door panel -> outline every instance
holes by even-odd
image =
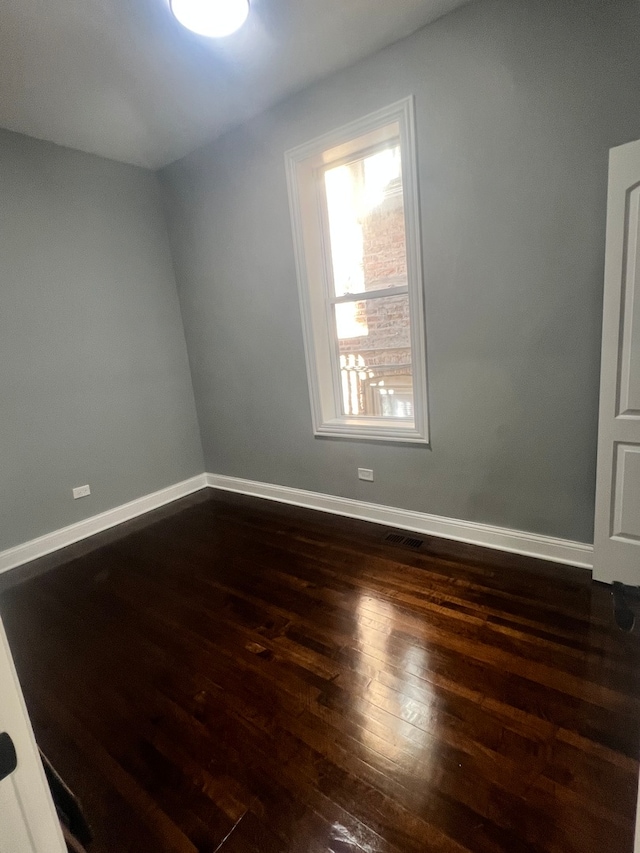
[[[610,156],[603,317],[603,328],[594,549],[594,579],[640,585],[640,141],[611,150]]]
[[[66,848],[44,773],[10,652],[4,629],[0,621],[0,733],[9,733],[17,755],[17,765],[15,770],[0,781],[0,853],[66,853]]]
[[[626,256],[624,266],[623,299],[621,323],[623,331],[622,338],[621,356],[619,360],[619,385],[620,389],[618,415],[636,418],[640,416],[640,317],[640,255],[640,185],[628,190],[628,198],[625,214],[625,240],[624,251]]]
[[[615,454],[615,487],[614,492],[612,536],[618,540],[626,540],[635,545],[640,539],[640,445],[634,445],[617,443]]]

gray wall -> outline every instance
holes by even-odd
[[[316,85],[170,167],[162,175],[207,470],[584,541],[592,540],[607,162],[608,148],[640,136],[640,7],[636,0],[478,0],[375,56]],[[312,435],[283,161],[284,150],[412,93],[416,97],[424,253],[432,448],[315,439]],[[357,465],[375,469],[373,485],[357,481]]]
[[[202,472],[203,464],[185,343],[157,181],[153,173],[6,132],[0,133],[0,550],[6,548]],[[90,483],[92,496],[74,502],[71,487]]]

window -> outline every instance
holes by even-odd
[[[425,348],[418,201],[412,99],[407,99],[286,153],[286,162],[314,429],[316,435],[419,442],[427,443],[426,353]]]

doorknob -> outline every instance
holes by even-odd
[[[16,770],[17,764],[17,757],[13,741],[7,732],[0,734],[0,782]]]

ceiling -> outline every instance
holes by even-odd
[[[413,32],[467,0],[253,0],[249,20],[237,34],[216,42],[184,31],[169,12],[169,0],[0,0],[0,126],[106,157],[154,168],[161,167],[302,87]]]

